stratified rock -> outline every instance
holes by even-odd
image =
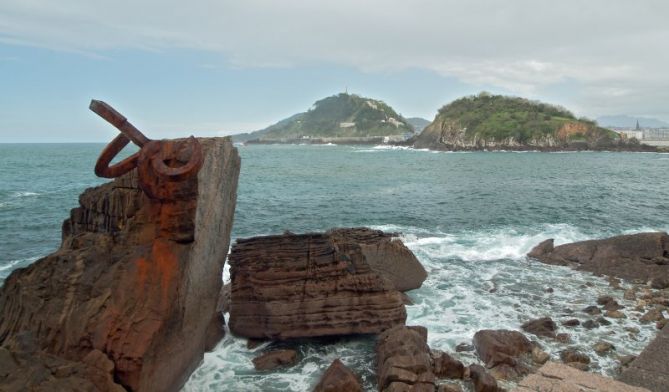
[[[379,333],[396,325],[404,324],[406,314],[401,295],[390,282],[370,267],[362,247],[372,248],[371,244],[360,244],[361,238],[371,241],[367,229],[333,230],[324,234],[288,234],[236,240],[229,257],[232,289],[229,327],[236,335],[253,338],[265,338],[277,340],[292,338],[363,333]],[[377,238],[381,241],[390,240],[378,232]]]
[[[297,351],[290,349],[286,349],[282,350],[277,350],[264,353],[253,359],[252,361],[256,370],[263,371],[284,367],[289,367],[295,365],[298,360],[298,355]]]
[[[549,317],[545,317],[537,319],[531,320],[523,324],[521,327],[524,331],[531,333],[538,336],[542,336],[551,338],[555,338],[556,334],[557,326],[553,320]]]
[[[362,389],[359,378],[347,367],[338,359],[335,359],[323,375],[320,381],[313,390],[315,392],[362,392]]]
[[[533,347],[532,343],[521,333],[517,331],[501,330],[481,330],[474,335],[473,342],[477,353],[482,362],[484,362],[487,368],[492,369],[498,368],[495,373],[506,379],[512,379],[520,375],[526,374],[528,370],[519,359],[522,356],[531,354]]]
[[[133,391],[177,391],[202,360],[205,348],[212,347],[224,332],[220,313],[216,311],[234,211],[240,160],[228,138],[200,139],[204,154],[204,162],[198,174],[184,181],[163,184],[173,197],[167,200],[152,199],[139,189],[136,169],[108,183],[86,190],[79,198],[80,207],[74,209],[63,225],[63,240],[60,249],[26,268],[14,270],[0,290],[0,346],[25,331],[33,334],[39,351],[73,362],[83,362],[95,350],[104,354],[114,366],[114,380]],[[187,160],[190,155],[186,149],[177,154]]]
[[[664,232],[653,232],[618,236],[605,239],[579,242],[561,245],[551,249],[543,242],[527,255],[548,264],[572,266],[577,269],[614,277],[631,280],[638,279],[645,281],[652,279],[669,279],[669,235]]]
[[[434,350],[431,353],[433,369],[433,373],[439,378],[463,379],[465,367],[462,362],[454,358],[445,352]]]
[[[503,390],[497,386],[497,382],[494,377],[487,373],[485,369],[479,365],[473,364],[469,366],[470,376],[473,383],[475,392],[500,392]]]
[[[414,329],[404,326],[396,326],[380,334],[376,345],[378,386],[380,392],[403,391],[435,391],[435,376],[432,370],[430,351],[426,341],[426,337]]]

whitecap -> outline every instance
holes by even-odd
[[[15,192],[11,195],[14,197],[20,198],[23,197],[28,197],[41,195],[39,193],[33,192],[29,192],[25,191],[23,192]]]

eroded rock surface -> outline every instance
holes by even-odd
[[[501,330],[481,330],[474,335],[473,342],[478,356],[485,365],[501,378],[508,379],[513,379],[528,372],[528,368],[521,359],[526,356],[531,356],[534,346],[523,334],[517,331]]]
[[[432,370],[432,365],[430,355],[430,349],[427,344],[426,328],[418,327],[397,326],[381,333],[376,344],[378,388],[382,392],[400,391],[435,392],[435,376]]]
[[[536,246],[528,255],[540,261],[550,264],[571,266],[577,269],[630,280],[635,279],[660,281],[669,277],[669,234],[662,232],[653,232],[619,236],[598,240],[592,240],[566,244],[553,247],[553,240],[547,240]]]
[[[293,338],[362,333],[379,333],[396,325],[404,324],[406,313],[401,294],[390,281],[374,270],[369,263],[370,248],[375,247],[374,243],[388,241],[388,236],[381,232],[364,229],[340,229],[321,234],[288,234],[236,240],[229,258],[232,287],[230,314],[230,330],[237,335],[253,338],[266,338],[278,340]]]
[[[362,389],[359,378],[347,367],[338,359],[335,359],[323,375],[321,379],[314,389],[313,392],[362,392]]]
[[[101,352],[113,366],[114,379],[125,387],[137,391],[177,391],[202,359],[205,348],[212,347],[224,332],[221,318],[216,306],[221,288],[222,270],[228,247],[235,205],[240,159],[228,138],[200,139],[204,152],[204,164],[197,175],[179,183],[163,184],[173,192],[173,200],[151,199],[139,189],[136,169],[108,183],[86,190],[79,198],[80,207],[74,209],[63,225],[63,240],[60,249],[28,267],[14,271],[0,290],[0,346],[21,334],[33,334],[38,351],[72,362],[84,362],[91,352]]]

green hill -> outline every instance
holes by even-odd
[[[240,141],[255,139],[262,142],[267,142],[318,138],[349,138],[347,139],[382,137],[390,136],[399,137],[413,133],[413,128],[403,117],[382,101],[363,97],[352,94],[341,93],[315,102],[311,109],[306,112],[297,114],[279,122],[265,129],[248,134],[235,135],[235,140]]]
[[[522,98],[482,93],[478,95],[461,98],[442,107],[433,121],[415,140],[415,146],[419,148],[470,150],[497,148],[521,149],[528,148],[553,148],[558,149],[570,145],[575,146],[580,144],[585,148],[603,147],[612,144],[619,136],[614,132],[600,127],[593,121],[576,117],[569,111],[561,107]]]

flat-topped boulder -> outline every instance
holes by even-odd
[[[380,334],[376,345],[377,363],[378,391],[383,392],[405,391],[428,392],[434,392],[436,376],[433,372],[432,360],[430,354],[430,349],[427,343],[427,330],[422,327],[411,327],[402,325],[390,329]]]
[[[216,308],[222,283],[222,271],[229,244],[240,164],[240,159],[228,138],[199,139],[202,153],[201,169],[192,176],[176,179],[150,175],[142,177],[137,167],[103,185],[88,189],[79,197],[79,207],[73,209],[63,225],[62,245],[57,251],[25,268],[14,270],[0,289],[0,345],[5,346],[20,336],[30,336],[36,347],[35,360],[55,361],[54,356],[66,362],[83,364],[79,375],[88,374],[85,366],[93,351],[106,358],[114,381],[132,391],[177,391],[200,362],[207,347],[211,348],[224,335],[223,320]],[[173,165],[185,164],[194,154],[192,144],[173,141],[175,157],[158,163]],[[150,180],[157,194],[149,196],[140,185]],[[167,168],[168,175],[179,169]],[[4,390],[3,380],[0,376],[0,390]]]
[[[322,233],[276,235],[237,240],[233,246],[229,258],[232,287],[230,309],[230,330],[237,335],[252,338],[282,339],[349,334],[374,334],[404,323],[406,315],[401,293],[392,282],[372,267],[370,260],[377,256],[375,249],[389,249],[398,245],[391,244],[391,237],[381,232],[365,229],[340,229]]]
[[[612,276],[625,279],[636,279],[659,282],[663,279],[669,278],[669,235],[664,232],[653,232],[628,235],[624,235],[598,240],[591,240],[566,244],[554,247],[552,239],[547,240],[534,247],[528,256],[545,263],[557,265],[564,265],[601,275]]]

